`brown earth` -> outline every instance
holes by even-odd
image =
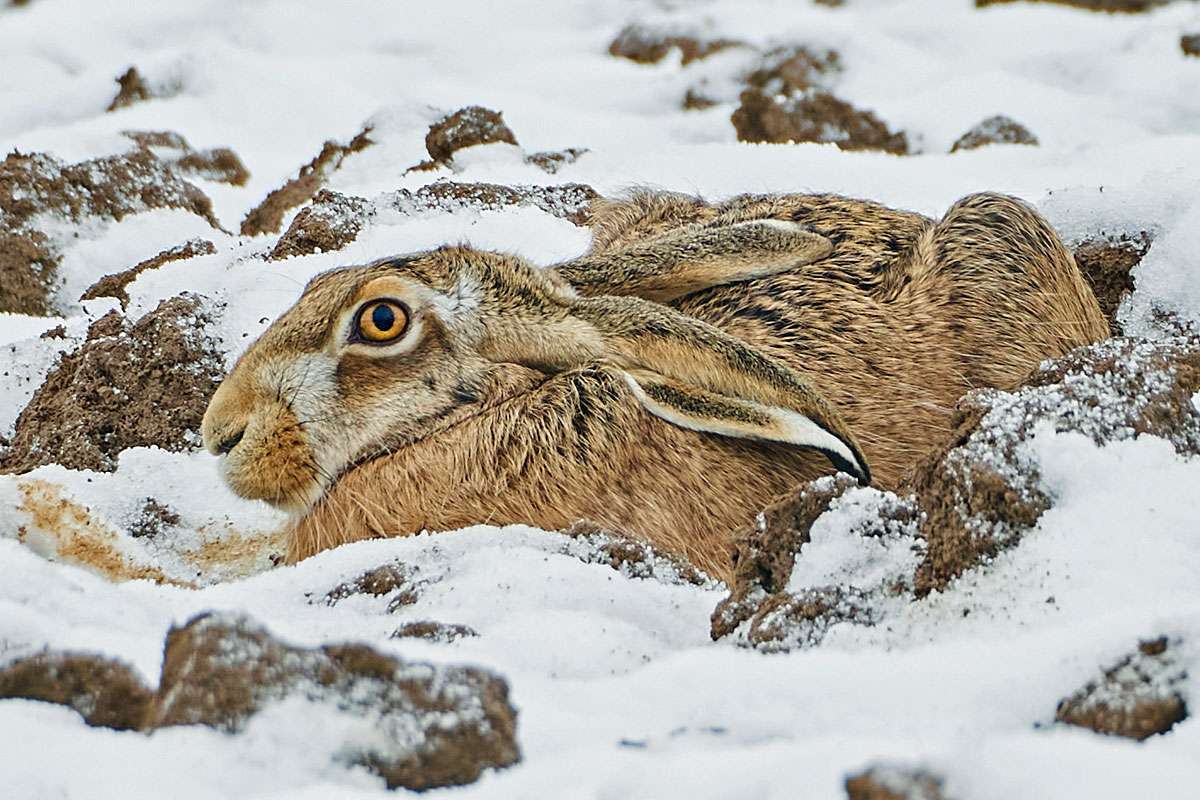
[[[301,168],[297,176],[287,181],[284,185],[268,194],[261,204],[250,211],[243,220],[240,227],[241,234],[251,236],[267,233],[277,233],[281,228],[283,219],[290,210],[311,200],[324,185],[331,174],[337,170],[348,156],[361,151],[373,144],[370,134],[372,129],[368,125],[346,145],[327,140],[317,156]]]
[[[1182,692],[1187,675],[1175,652],[1179,645],[1163,636],[1140,642],[1137,649],[1104,671],[1102,675],[1060,702],[1056,711],[1056,720],[1063,723],[1088,728],[1099,733],[1141,740],[1157,734],[1165,733],[1189,715]]]
[[[950,153],[982,147],[991,144],[1009,144],[1038,145],[1038,138],[1024,126],[1009,117],[1002,115],[996,115],[983,120],[960,137],[951,147]]]
[[[1173,0],[975,0],[975,6],[980,8],[988,6],[1017,2],[1041,2],[1053,4],[1064,5],[1087,10],[1114,13],[1135,13],[1148,11],[1167,4]]]
[[[517,145],[516,138],[504,121],[501,113],[479,106],[469,106],[454,112],[437,121],[430,127],[425,140],[427,151],[434,163],[448,163],[458,150],[477,145],[493,143],[505,143]]]
[[[160,535],[164,530],[178,525],[181,520],[180,516],[168,506],[159,503],[155,498],[146,497],[142,508],[136,517],[127,524],[126,531],[131,537],[152,539]]]
[[[132,140],[140,149],[159,150],[155,154],[182,174],[237,186],[244,186],[251,175],[240,159],[230,148],[195,150],[182,135],[171,131],[122,131],[123,135]],[[171,151],[169,157],[163,151]]]
[[[127,307],[130,299],[126,290],[128,285],[134,281],[141,273],[158,268],[173,261],[184,260],[197,256],[216,253],[215,245],[210,241],[199,239],[192,239],[182,244],[163,251],[151,258],[147,259],[124,271],[104,276],[91,286],[81,295],[80,300],[91,300],[106,297],[118,299],[123,310]]]
[[[84,344],[74,352],[64,355],[18,417],[11,446],[0,457],[0,472],[23,472],[45,464],[59,464],[72,469],[115,470],[118,454],[129,447],[156,446],[177,452],[194,446],[205,407],[224,374],[219,346],[203,333],[209,321],[197,298],[184,295],[163,301],[156,309],[132,324],[114,311],[92,324]]]
[[[21,660],[0,671],[0,697],[21,697],[68,705],[79,710],[88,724],[149,732],[174,725],[203,725],[236,735],[258,711],[289,697],[299,696],[330,713],[357,720],[371,730],[371,745],[360,744],[362,737],[333,748],[337,760],[349,766],[363,766],[384,778],[389,788],[425,789],[475,782],[485,769],[506,767],[521,760],[515,736],[516,714],[508,700],[508,686],[502,678],[476,668],[407,662],[355,644],[306,649],[288,646],[245,617],[203,614],[167,634],[158,692],[149,691],[131,670],[116,661],[97,656],[46,653]]]
[[[1183,53],[1188,56],[1193,56],[1200,57],[1200,34],[1181,35],[1180,42],[1180,46]]]
[[[713,579],[681,557],[673,554],[659,554],[647,543],[627,533],[605,529],[590,521],[581,520],[561,532],[573,540],[561,551],[588,563],[604,564],[628,577],[657,580],[661,582],[709,587],[716,585]]]
[[[280,238],[266,260],[277,260],[320,252],[333,252],[339,250],[356,239],[372,213],[369,201],[361,197],[343,195],[323,188],[309,204],[296,215],[286,232]]]
[[[400,562],[392,562],[365,572],[350,581],[339,584],[328,591],[323,598],[324,604],[331,607],[350,597],[361,595],[376,597],[392,594],[388,606],[389,613],[403,606],[410,605],[417,601],[421,584],[416,578],[417,568]]]
[[[885,123],[869,111],[859,109],[823,91],[815,91],[781,100],[758,89],[751,88],[741,93],[740,104],[731,117],[740,141],[759,143],[819,142],[834,143],[842,150],[880,150],[900,155],[909,153],[908,137],[902,132],[892,132]]]
[[[843,71],[840,54],[834,50],[819,51],[802,46],[791,46],[774,49],[764,54],[761,64],[746,76],[744,81],[747,88],[758,89],[767,94],[783,94],[792,95],[814,89],[829,89],[832,79]]]
[[[550,174],[555,174],[564,166],[573,163],[589,151],[585,148],[567,148],[560,151],[544,151],[526,155],[524,160]]]
[[[628,59],[641,64],[657,63],[667,56],[673,49],[678,48],[682,56],[682,63],[685,65],[731,47],[744,46],[741,42],[730,39],[705,39],[697,36],[636,25],[630,25],[620,31],[608,47],[609,55]]]
[[[462,638],[478,637],[478,632],[467,626],[459,624],[450,624],[433,621],[416,621],[402,625],[391,634],[390,638],[420,638],[441,643],[450,643]]]
[[[49,155],[11,153],[0,164],[0,311],[40,315],[50,314],[60,253],[46,233],[38,228],[41,218],[62,219],[76,223],[92,218],[119,220],[128,215],[156,208],[177,208],[196,214],[218,229],[209,198],[196,187],[180,178],[169,166],[145,149],[66,166]]]
[[[154,96],[149,87],[137,69],[131,66],[126,72],[116,78],[120,89],[106,110],[110,112],[122,108],[150,99]]]
[[[1134,281],[1131,271],[1141,262],[1151,245],[1149,233],[1143,232],[1138,235],[1091,239],[1080,244],[1074,250],[1074,259],[1093,291],[1108,322],[1112,335],[1119,336],[1124,332],[1116,317],[1120,303],[1134,290]]]
[[[947,800],[943,791],[943,779],[923,769],[888,765],[874,765],[859,773],[848,776],[845,781],[845,788],[848,800]]]

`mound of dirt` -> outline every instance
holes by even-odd
[[[797,558],[803,556],[815,523],[829,511],[850,510],[850,504],[866,501],[865,506],[850,513],[846,534],[908,549],[920,548],[918,533],[919,513],[913,501],[872,490],[851,492],[858,483],[847,475],[828,476],[800,487],[763,509],[754,527],[740,534],[735,541],[734,575],[729,594],[715,609],[710,623],[713,640],[731,636],[736,643],[770,652],[817,645],[832,626],[842,623],[873,625],[881,616],[877,605],[888,597],[912,594],[911,576],[900,574],[883,580],[877,575],[861,581],[847,574],[843,583],[814,586],[791,586]]]
[[[743,46],[742,42],[723,38],[709,39],[699,35],[672,29],[653,28],[640,25],[630,25],[621,30],[608,47],[609,55],[628,59],[641,64],[657,63],[663,59],[674,49],[679,49],[684,65],[731,47]]]
[[[516,714],[508,700],[508,686],[502,678],[476,668],[408,662],[382,654],[362,644],[305,649],[288,646],[245,617],[204,614],[167,633],[159,690],[150,693],[127,667],[101,657],[50,653],[19,661],[0,673],[0,697],[24,697],[69,705],[80,710],[89,724],[149,731],[176,725],[206,725],[231,734],[240,733],[255,714],[288,698],[300,697],[312,705],[312,712],[340,721],[327,727],[347,740],[319,745],[346,766],[362,766],[383,777],[389,788],[423,789],[472,783],[487,769],[509,766],[521,760],[515,736]]]
[[[975,0],[975,6],[980,8],[995,5],[1018,2],[1042,2],[1067,6],[1094,11],[1114,13],[1136,13],[1145,12],[1172,2],[1172,0]]]
[[[323,188],[308,206],[301,210],[267,257],[268,260],[277,260],[320,252],[332,252],[340,249],[355,240],[373,212],[369,201],[361,197],[343,195]]]
[[[85,342],[77,351],[64,355],[18,417],[12,443],[0,459],[0,472],[24,472],[45,464],[59,464],[72,469],[115,470],[118,454],[129,447],[154,446],[177,452],[197,445],[199,426],[208,401],[223,376],[223,361],[218,345],[204,333],[209,320],[196,297],[184,295],[163,301],[156,309],[132,324],[114,311],[92,324]]]
[[[740,141],[758,143],[796,143],[809,142],[832,143],[844,150],[880,150],[900,155],[909,153],[908,137],[902,132],[892,132],[883,121],[870,111],[859,109],[827,92],[811,91],[794,97],[778,98],[759,89],[751,88],[741,93],[740,104],[731,117]]]
[[[1200,34],[1191,34],[1181,36],[1180,41],[1180,46],[1183,53],[1188,56],[1193,56],[1200,57]]]
[[[331,607],[350,597],[357,596],[381,597],[387,595],[392,595],[388,603],[387,609],[390,614],[402,607],[415,603],[419,597],[419,590],[424,583],[416,578],[417,568],[400,562],[392,562],[365,572],[350,581],[335,586],[324,595],[323,600],[324,604]]]
[[[209,198],[145,148],[124,154],[67,165],[48,155],[12,153],[0,164],[0,311],[40,315],[50,314],[60,256],[58,247],[44,228],[58,219],[78,223],[91,219],[119,220],[128,215],[156,208],[177,208],[196,214],[218,229]]]
[[[544,151],[526,155],[525,162],[535,166],[550,174],[556,174],[563,166],[573,163],[589,151],[585,148],[567,148],[560,151]]]
[[[950,152],[973,149],[992,144],[1009,144],[1038,145],[1038,138],[1024,126],[1009,117],[1002,115],[995,115],[980,122],[960,137],[952,146]]]
[[[859,487],[846,476],[825,477],[795,490],[763,511],[755,527],[737,536],[731,590],[712,615],[712,636],[770,652],[817,644],[832,626],[843,622],[872,625],[883,619],[893,605],[919,599],[1016,544],[1050,506],[1051,500],[1042,487],[1038,463],[1025,444],[1046,424],[1058,432],[1078,432],[1101,444],[1146,434],[1164,437],[1182,454],[1200,454],[1200,411],[1191,400],[1200,388],[1200,339],[1183,336],[1157,341],[1116,338],[1076,350],[1062,358],[1047,362],[1016,391],[980,390],[960,401],[956,434],[914,467],[900,496]],[[816,531],[840,531],[839,553],[857,552],[843,568],[811,570],[807,558]],[[855,552],[857,541],[873,545]]]
[[[1121,302],[1134,290],[1134,280],[1131,272],[1142,260],[1150,248],[1151,239],[1148,233],[1143,232],[1135,237],[1126,236],[1092,239],[1079,244],[1074,250],[1075,261],[1092,289],[1107,320],[1112,335],[1118,336],[1124,333],[1117,319],[1117,312]]]
[[[131,537],[151,539],[160,535],[164,530],[178,525],[181,520],[180,516],[168,506],[161,504],[154,498],[146,497],[140,511],[126,526],[126,531]]]
[[[237,186],[244,186],[251,175],[240,159],[230,148],[195,150],[181,134],[170,131],[123,131],[123,135],[131,139],[139,148],[149,150],[182,174]]]
[[[131,66],[127,71],[115,79],[119,87],[118,92],[110,103],[106,110],[110,112],[150,99],[154,96],[149,86],[136,68]]]
[[[1188,674],[1177,657],[1178,642],[1170,642],[1166,636],[1140,642],[1137,649],[1104,671],[1102,675],[1059,703],[1055,717],[1058,722],[1088,728],[1099,733],[1143,740],[1153,735],[1165,733],[1188,716],[1182,688]]]
[[[134,669],[120,662],[91,655],[63,652],[44,652],[19,660],[0,670],[0,699],[20,698],[43,701],[68,706],[80,714],[88,725],[123,730],[141,730],[153,699],[153,692],[148,689]]]
[[[336,171],[347,157],[370,146],[374,142],[370,137],[371,127],[367,126],[345,145],[332,141],[326,141],[317,156],[299,170],[297,176],[289,180],[281,187],[272,191],[258,206],[247,213],[240,226],[240,234],[250,236],[266,233],[277,233],[281,228],[283,219],[290,210],[311,200],[324,185],[332,173]]]
[[[158,268],[170,262],[189,259],[201,255],[216,253],[215,245],[210,241],[199,239],[192,239],[180,245],[161,252],[157,255],[121,272],[104,276],[85,291],[80,297],[80,301],[109,297],[118,299],[123,309],[127,307],[129,299],[126,289],[141,273]]]
[[[429,128],[425,141],[427,151],[434,163],[448,163],[457,151],[471,146],[493,143],[505,143],[517,145],[516,138],[504,121],[501,113],[479,106],[469,106],[454,112],[437,121]]]
[[[471,638],[480,635],[475,630],[465,625],[444,623],[433,621],[418,621],[408,623],[399,627],[391,634],[390,638],[420,638],[439,643],[450,643],[462,638]]]
[[[803,46],[790,46],[773,49],[764,54],[761,64],[745,77],[745,85],[771,95],[802,93],[814,89],[829,89],[832,81],[843,69],[839,53],[834,50],[816,50]]]
[[[671,554],[659,554],[647,543],[628,534],[605,529],[589,521],[579,521],[561,532],[571,539],[561,551],[586,563],[605,564],[628,578],[648,579],[675,585],[687,584],[715,589],[717,582],[681,557]]]
[[[884,764],[871,766],[862,772],[846,777],[845,788],[848,800],[945,800],[946,796],[943,792],[943,779],[923,769]]]

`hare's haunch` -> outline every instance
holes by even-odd
[[[940,222],[861,201],[826,195],[743,196],[715,206],[681,195],[642,193],[623,201],[598,201],[593,210],[593,247],[581,258],[542,271],[513,256],[453,247],[322,273],[246,353],[212,399],[202,431],[233,490],[294,512],[288,556],[294,561],[346,541],[487,523],[526,523],[554,530],[583,518],[645,538],[725,578],[730,537],[775,495],[835,468],[890,489],[919,454],[948,434],[953,404],[969,388],[1013,386],[1041,361],[1107,335],[1097,302],[1052,228],[1034,211],[1016,199],[983,193],[959,201]]]

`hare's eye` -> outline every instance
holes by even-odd
[[[359,310],[355,326],[356,336],[367,343],[382,344],[389,343],[397,339],[404,333],[408,326],[409,315],[404,305],[396,301],[388,300],[368,302]]]

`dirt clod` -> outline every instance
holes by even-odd
[[[48,702],[67,706],[78,712],[89,725],[124,730],[138,730],[143,727],[153,696],[132,668],[120,662],[94,655],[60,652],[44,652],[17,661],[0,670],[0,699],[21,698]]]
[[[119,88],[118,92],[106,110],[110,112],[122,108],[130,106],[136,103],[150,99],[154,96],[146,82],[136,68],[131,66],[126,72],[116,78]]]
[[[815,50],[801,45],[773,49],[765,54],[760,65],[745,77],[746,88],[755,88],[772,95],[803,93],[812,89],[829,89],[832,79],[843,70],[839,53],[833,50]]]
[[[516,713],[508,700],[508,686],[502,678],[478,668],[407,662],[355,644],[306,649],[288,646],[245,617],[204,613],[167,633],[158,692],[150,692],[130,669],[110,659],[54,653],[40,654],[0,670],[0,697],[29,697],[76,707],[90,725],[149,731],[176,725],[203,725],[236,735],[256,713],[287,698],[302,698],[312,705],[309,712],[339,719],[327,729],[347,740],[313,743],[345,766],[361,766],[381,776],[389,788],[427,789],[475,782],[485,769],[506,767],[521,760],[515,736]]]
[[[300,169],[298,174],[279,188],[272,191],[259,205],[248,213],[241,223],[240,230],[242,235],[252,236],[264,233],[277,233],[280,229],[284,218],[290,210],[311,200],[324,185],[332,173],[336,171],[347,157],[368,148],[374,141],[370,138],[371,127],[367,126],[347,144],[343,145],[333,141],[327,141],[314,159]]]
[[[152,539],[162,533],[164,529],[178,525],[181,520],[180,516],[168,506],[161,504],[154,498],[147,497],[144,501],[142,508],[136,517],[125,528],[131,537]]]
[[[339,250],[356,239],[370,215],[370,203],[363,198],[344,195],[323,188],[309,204],[296,215],[289,227],[268,256],[268,260],[277,260],[320,252],[331,252]]]
[[[992,144],[1009,144],[1038,145],[1038,140],[1034,134],[1021,124],[1004,115],[995,115],[980,122],[960,137],[951,147],[951,153],[963,150],[974,149]]]
[[[420,638],[441,643],[450,643],[462,638],[476,637],[480,635],[473,629],[465,625],[444,623],[433,621],[417,621],[402,625],[392,633],[390,638]]]
[[[236,154],[228,148],[195,150],[182,135],[170,131],[124,131],[123,135],[135,142],[139,148],[149,150],[182,174],[242,187],[250,177],[250,173]]]
[[[1196,34],[1190,34],[1181,36],[1180,41],[1180,46],[1183,53],[1188,56],[1193,56],[1200,57],[1200,33]]]
[[[825,91],[813,91],[791,98],[779,99],[755,87],[742,92],[739,106],[731,117],[740,141],[759,143],[817,142],[832,143],[844,150],[880,150],[896,154],[907,154],[909,150],[907,136],[902,132],[893,132],[872,112],[856,108]]]
[[[567,148],[560,151],[546,151],[530,154],[525,157],[525,162],[535,166],[550,174],[556,174],[561,167],[573,163],[589,151],[585,148]]]
[[[943,780],[927,770],[888,764],[874,765],[859,773],[846,777],[845,788],[848,800],[947,800],[943,790]]]
[[[397,593],[397,597],[404,596],[413,598],[404,604],[414,602],[416,598],[415,567],[399,562],[385,564],[365,572],[350,581],[335,586],[324,595],[324,603],[331,607],[343,600],[356,595],[364,595],[374,597]]]
[[[129,300],[126,287],[144,272],[155,269],[174,261],[189,259],[201,255],[216,253],[215,245],[210,241],[199,239],[192,239],[182,244],[163,251],[151,258],[145,260],[126,270],[102,277],[81,295],[80,300],[91,300],[105,297],[118,298],[123,309],[127,307]]]
[[[1121,303],[1134,289],[1134,281],[1131,272],[1141,261],[1150,248],[1151,240],[1150,235],[1144,232],[1136,236],[1092,239],[1079,244],[1074,251],[1075,261],[1092,289],[1109,324],[1110,330],[1115,337],[1123,332],[1116,313]]]
[[[575,183],[551,186],[516,185],[508,186],[498,184],[440,181],[425,186],[414,192],[401,190],[393,195],[391,206],[401,212],[436,209],[450,211],[462,208],[473,208],[482,210],[497,209],[510,206],[532,205],[548,213],[568,220],[577,225],[586,225],[589,218],[588,207],[599,195],[589,186]]]
[[[621,30],[608,47],[609,55],[628,59],[641,64],[657,63],[663,59],[674,49],[679,49],[684,66],[725,49],[743,45],[739,41],[722,38],[711,39],[694,34],[673,30],[655,28],[638,25],[630,25]]]
[[[673,554],[660,554],[647,543],[629,534],[606,529],[590,521],[581,520],[561,532],[572,539],[562,551],[587,563],[605,564],[627,577],[653,580],[673,584],[687,584],[711,588],[717,584],[713,579],[681,557]]]
[[[1187,717],[1187,707],[1181,691],[1187,673],[1175,655],[1178,644],[1164,636],[1140,642],[1138,648],[1104,671],[1102,675],[1059,703],[1056,713],[1056,721],[1091,729],[1102,734],[1120,736],[1140,740],[1169,731],[1174,725]]]
[[[428,131],[425,141],[427,151],[434,162],[448,163],[457,151],[471,146],[493,143],[517,144],[516,138],[504,121],[501,113],[481,106],[468,106],[452,113],[435,122]]]
[[[156,446],[177,452],[196,445],[201,417],[224,372],[219,346],[203,332],[209,320],[196,297],[184,295],[163,301],[156,309],[132,324],[113,311],[90,326],[86,342],[75,352],[64,355],[18,417],[11,447],[0,458],[0,472],[24,472],[45,464],[56,463],[72,469],[115,470],[118,454],[129,447]]]
[[[993,5],[1017,2],[1041,2],[1069,6],[1086,10],[1113,13],[1136,13],[1145,12],[1167,4],[1173,0],[975,0],[975,6],[980,8]]]

